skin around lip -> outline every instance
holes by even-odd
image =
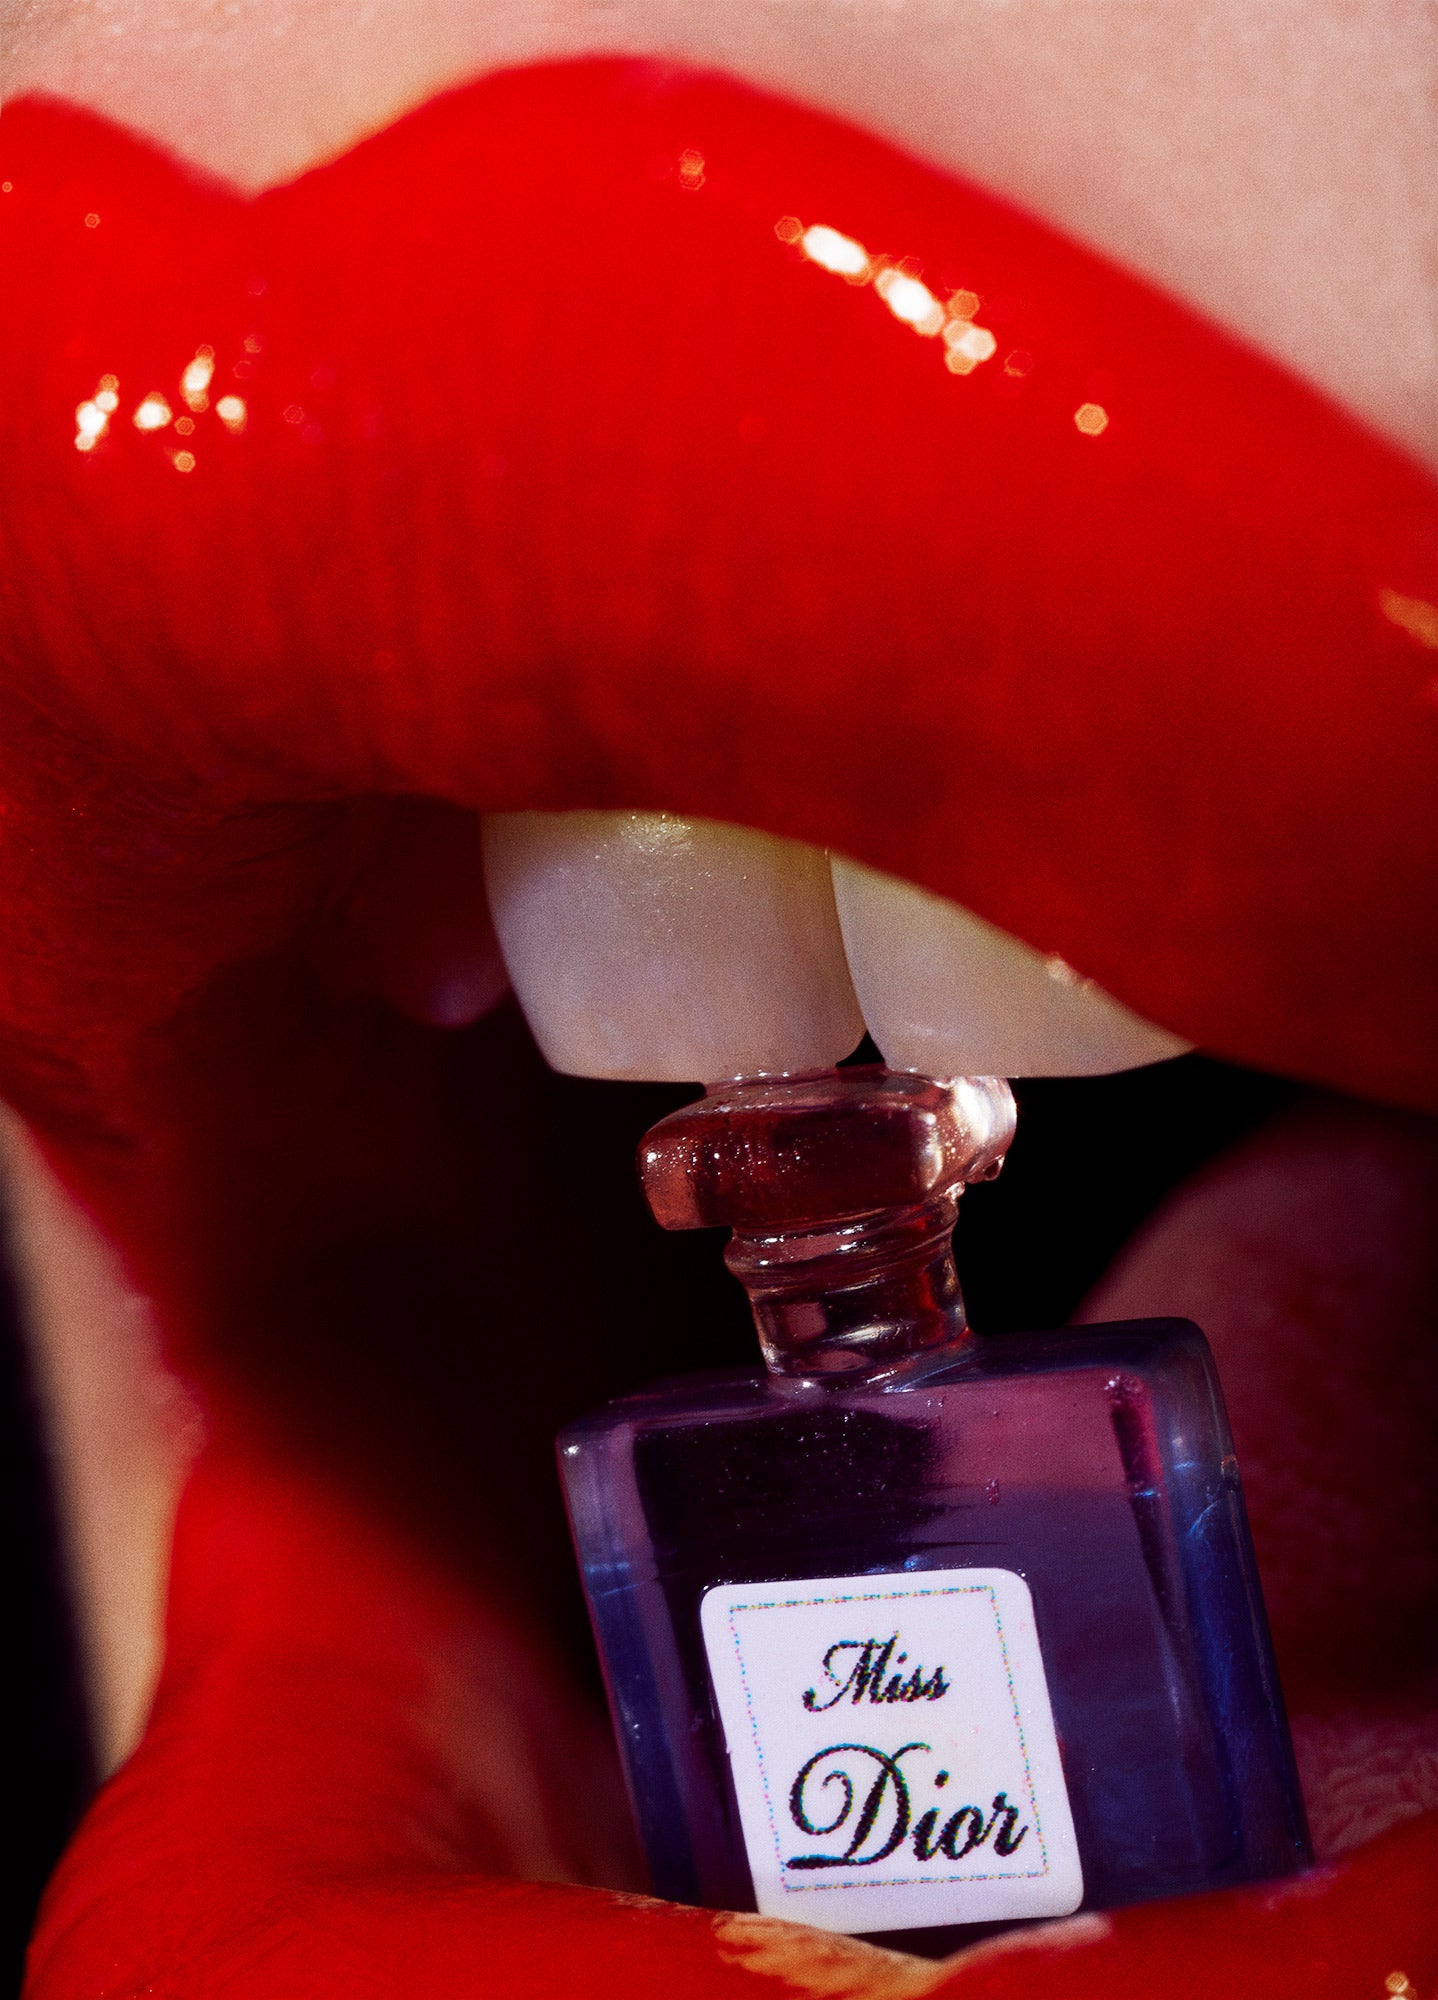
[[[1167,300],[989,198],[829,121],[732,86],[641,65],[579,64],[491,79],[426,108],[332,165],[249,203],[197,180],[109,125],[49,104],[9,107],[1,140],[8,267],[27,272],[25,305],[4,321],[3,629],[31,701],[135,790],[162,792],[164,868],[86,835],[138,907],[159,882],[206,878],[187,818],[225,850],[261,806],[291,814],[263,889],[160,941],[134,1005],[151,1008],[245,946],[244,922],[291,924],[331,884],[339,800],[359,792],[430,793],[465,807],[652,805],[739,821],[833,846],[955,898],[1095,977],[1142,1013],[1226,1055],[1420,1105],[1438,1103],[1430,1023],[1438,496],[1429,478],[1307,390]],[[984,358],[951,373],[948,344],[885,301],[920,272],[929,297],[973,313]],[[880,282],[852,283],[790,239],[819,223],[894,266]],[[58,1018],[36,970],[23,1025]],[[182,385],[197,356],[209,374],[191,412]]]

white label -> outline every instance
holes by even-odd
[[[973,1569],[717,1586],[703,1597],[701,1616],[709,1667],[727,1743],[758,1910],[824,1929],[860,1932],[1068,1914],[1082,1898],[1082,1875],[1028,1586],[1011,1570]]]

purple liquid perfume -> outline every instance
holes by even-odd
[[[649,1204],[664,1227],[729,1226],[728,1266],[749,1291],[767,1371],[667,1381],[596,1412],[560,1436],[560,1467],[622,1756],[655,1892],[683,1903],[752,1910],[929,1952],[953,1949],[977,1926],[1009,1923],[1287,1874],[1309,1858],[1305,1823],[1220,1391],[1204,1337],[1186,1321],[1135,1322],[984,1340],[967,1330],[950,1241],[962,1185],[997,1174],[1013,1130],[1013,1100],[1004,1082],[853,1070],[725,1086],[653,1127],[640,1152]]]

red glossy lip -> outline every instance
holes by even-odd
[[[660,805],[828,842],[960,900],[1098,976],[1142,1011],[1226,1054],[1376,1094],[1438,1105],[1433,1016],[1435,664],[1422,606],[1438,599],[1438,492],[1407,461],[1253,354],[1047,229],[849,129],[727,83],[630,65],[582,64],[496,77],[435,103],[295,184],[250,201],[198,180],[117,129],[49,103],[6,107],[0,215],[11,293],[0,329],[0,618],[9,674],[78,764],[98,744],[137,797],[114,865],[169,880],[187,918],[157,932],[142,991],[114,987],[106,1010],[144,1019],[273,922],[239,897],[220,912],[184,892],[200,822],[212,849],[257,802],[329,801],[360,791],[429,792],[467,806]],[[790,215],[917,264],[937,296],[970,288],[997,350],[966,376],[947,371],[943,348],[775,233]],[[35,971],[11,1005],[12,1040],[42,1032],[56,987]],[[90,450],[76,450],[77,411],[112,376],[119,403]],[[182,371],[204,349],[215,357],[207,409],[186,408]],[[153,392],[194,428],[136,429],[132,413]],[[65,825],[29,829],[55,851],[85,836]],[[216,415],[223,395],[244,399],[242,431]],[[1108,416],[1098,436],[1074,423],[1085,403]]]

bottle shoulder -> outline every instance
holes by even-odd
[[[820,1382],[774,1376],[760,1368],[667,1376],[604,1405],[568,1425],[559,1437],[560,1449],[597,1443],[613,1431],[669,1430],[867,1410],[896,1419],[918,1416],[934,1397],[1001,1396],[1006,1385],[1032,1385],[1040,1378],[1091,1378],[1095,1387],[1107,1390],[1119,1379],[1139,1385],[1157,1401],[1194,1396],[1216,1400],[1218,1392],[1211,1354],[1203,1334],[1192,1322],[1176,1318],[1100,1323],[1031,1332],[975,1336],[955,1354],[918,1356],[912,1365],[864,1382],[836,1379]]]

